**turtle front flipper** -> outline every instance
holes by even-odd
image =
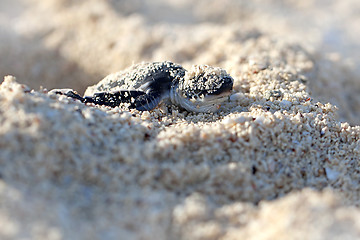
[[[161,92],[153,91],[149,92],[149,93],[139,96],[135,99],[134,106],[137,110],[142,111],[148,111],[152,110],[156,107],[158,106],[162,99],[161,94]]]
[[[74,90],[70,89],[54,89],[50,91],[49,90],[49,94],[54,94],[63,95],[74,99],[79,100],[82,102],[84,102],[84,98],[82,97],[77,93]]]
[[[138,90],[119,90],[121,91],[113,92],[105,92],[95,93],[94,96],[88,96],[84,97],[84,103],[93,103],[99,105],[103,105],[113,107],[119,106],[122,103],[128,103],[133,104],[139,96],[141,96],[145,95],[145,92]]]

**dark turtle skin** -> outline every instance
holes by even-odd
[[[112,107],[116,107],[123,103],[130,104],[129,108],[133,108],[142,111],[148,111],[152,110],[158,106],[160,102],[166,101],[179,106],[191,112],[216,112],[220,105],[230,94],[233,84],[233,79],[223,69],[215,68],[205,65],[194,65],[191,71],[187,71],[180,65],[170,62],[155,62],[153,63],[143,63],[135,65],[126,71],[110,75],[93,87],[88,88],[85,95],[91,95],[82,97],[73,91],[68,89],[55,89],[50,92],[64,95],[79,100],[84,103],[90,103]]]

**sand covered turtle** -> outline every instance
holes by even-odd
[[[155,62],[151,63],[143,63],[137,64],[124,71],[110,75],[101,81],[96,85],[88,88],[83,98],[71,89],[55,89],[51,91],[53,93],[62,94],[79,100],[85,103],[91,103],[113,107],[119,106],[122,103],[130,103],[130,108],[134,108],[140,111],[149,111],[155,108],[163,101],[179,106],[191,112],[213,112],[217,111],[222,103],[227,100],[233,86],[233,79],[226,71],[220,68],[206,65],[194,65],[188,72],[180,65],[170,62]]]

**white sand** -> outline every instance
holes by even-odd
[[[325,49],[311,50],[320,41],[315,37],[303,40],[301,28],[293,29],[293,40],[285,39],[262,26],[267,16],[259,17],[262,7],[252,9],[256,4],[245,7],[230,1],[217,5],[219,1],[211,1],[208,7],[201,7],[202,1],[193,15],[198,18],[177,18],[165,12],[170,19],[185,19],[193,24],[165,23],[158,20],[155,13],[160,9],[141,1],[128,5],[114,1],[81,3],[69,0],[40,2],[31,0],[32,5],[7,5],[7,15],[1,15],[0,22],[13,21],[13,33],[9,33],[9,25],[1,24],[4,31],[0,54],[6,60],[0,66],[0,72],[14,75],[18,78],[6,77],[0,87],[0,239],[305,239],[360,239],[359,184],[360,134],[359,119],[360,99],[354,94],[359,87],[357,71],[352,71],[340,55],[326,54]],[[233,93],[229,102],[221,106],[220,112],[213,114],[199,114],[189,113],[174,106],[163,105],[151,112],[140,112],[121,106],[113,109],[86,105],[65,97],[47,94],[46,90],[31,90],[18,82],[26,83],[34,87],[40,85],[47,87],[70,87],[81,91],[109,73],[125,69],[131,62],[171,60],[188,68],[194,64],[208,64],[224,68],[235,80]],[[273,22],[286,35],[279,16],[274,16]],[[166,6],[187,10],[187,1],[181,7],[172,1]],[[222,8],[231,10],[229,14],[217,15]],[[141,3],[150,6],[146,15]],[[30,25],[29,29],[22,26],[24,19]],[[311,8],[313,3],[309,0],[304,8]],[[345,16],[349,9],[345,8],[339,12]],[[124,12],[116,12],[119,3]],[[37,34],[41,41],[29,37]],[[216,20],[219,24],[201,22]],[[124,73],[109,75],[109,79]],[[125,15],[136,10],[139,14]]]

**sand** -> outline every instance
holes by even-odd
[[[305,34],[301,24],[297,25],[290,19],[288,25],[281,23],[282,15],[275,15],[271,21],[268,16],[280,9],[276,2],[266,12],[256,1],[251,4],[214,1],[200,1],[193,9],[187,0],[181,5],[172,0],[167,5],[158,0],[153,3],[142,1],[90,1],[82,3],[68,0],[46,1],[26,0],[2,3],[7,11],[0,17],[1,35],[0,54],[3,60],[0,65],[0,73],[6,76],[0,87],[0,239],[360,239],[359,135],[360,100],[356,92],[360,89],[356,60],[351,58],[348,51],[337,49],[335,44],[322,47],[319,35]],[[207,64],[225,69],[234,79],[234,87],[229,101],[223,104],[217,113],[190,113],[176,106],[163,104],[154,110],[142,112],[127,108],[126,104],[114,108],[86,105],[64,96],[49,94],[51,88],[72,88],[82,92],[99,81],[125,75],[132,69],[132,63],[166,60],[179,63],[187,69],[196,64]],[[326,6],[338,10],[343,22],[358,22],[347,6],[335,2]],[[296,12],[314,8],[315,3],[306,0],[304,5],[290,4],[284,7]],[[172,9],[179,9],[178,15],[168,13]],[[344,35],[351,34],[345,27]]]

